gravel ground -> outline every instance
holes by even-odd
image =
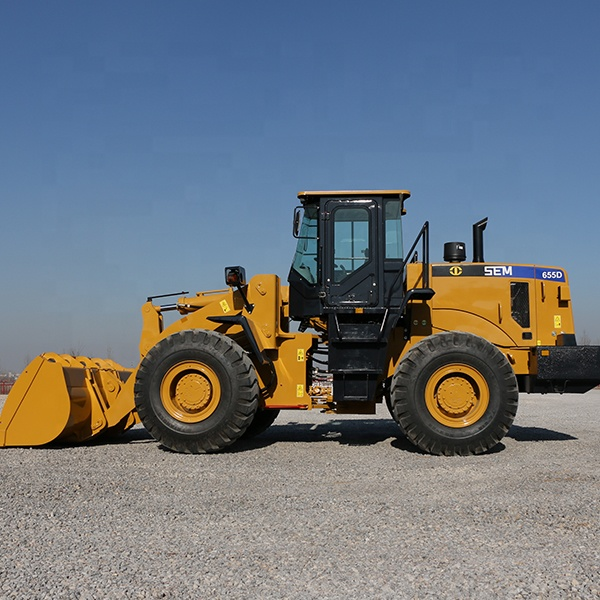
[[[197,456],[178,455],[160,448],[140,426],[113,443],[64,448],[0,449],[0,598],[320,598],[600,598],[600,521],[598,515],[600,488],[600,390],[581,396],[522,396],[518,416],[507,438],[491,454],[475,457],[434,457],[418,452],[402,437],[384,409],[374,417],[332,417],[315,412],[283,412],[273,426],[251,443],[217,455]]]

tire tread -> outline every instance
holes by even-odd
[[[395,419],[403,430],[407,438],[418,447],[428,453],[446,456],[480,454],[493,448],[506,435],[516,415],[518,403],[518,386],[512,367],[500,350],[483,338],[465,332],[453,331],[436,334],[422,340],[410,349],[398,365],[392,379],[391,394],[391,404]],[[460,439],[451,435],[445,436],[430,430],[416,415],[415,407],[417,402],[425,401],[414,397],[419,374],[432,359],[445,353],[460,352],[466,349],[466,353],[477,357],[488,365],[494,372],[501,388],[500,409],[490,425],[483,431],[477,431],[470,437]]]
[[[258,406],[259,389],[255,370],[251,360],[238,344],[229,338],[216,332],[198,329],[193,329],[175,333],[158,342],[146,355],[142,361],[137,373],[134,392],[137,411],[143,424],[152,436],[164,446],[177,452],[194,454],[220,451],[238,440],[250,425]],[[164,419],[157,414],[149,398],[151,381],[154,373],[164,359],[173,352],[200,351],[220,362],[230,374],[230,380],[236,384],[232,407],[224,421],[216,424],[213,428],[195,435],[189,431],[168,426]]]

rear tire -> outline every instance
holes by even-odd
[[[187,453],[202,453],[219,451],[235,442],[251,424],[258,406],[259,389],[253,364],[241,347],[229,338],[218,333],[204,330],[187,330],[172,335],[158,342],[143,359],[137,373],[134,391],[136,408],[143,424],[155,439],[171,450]]]
[[[482,453],[492,448],[506,435],[516,415],[518,400],[518,386],[512,367],[502,352],[483,338],[465,332],[448,332],[434,335],[424,339],[411,348],[399,364],[393,378],[391,394],[391,407],[394,417],[410,441],[426,452],[439,455],[466,455]]]
[[[400,429],[404,436],[404,431],[401,424],[398,420],[393,408],[391,396],[391,389],[386,390],[386,392],[384,396],[386,405],[391,416],[396,423]],[[391,384],[390,387],[391,388]]]

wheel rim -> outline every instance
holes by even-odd
[[[161,399],[164,407],[170,416],[181,422],[190,423],[195,423],[205,420],[216,410],[221,398],[221,386],[217,375],[211,368],[202,363],[194,361],[187,361],[176,365],[169,370],[164,377],[161,384]]]
[[[438,369],[428,381],[425,392],[426,405],[431,415],[440,423],[448,427],[457,428],[467,427],[478,421],[485,413],[489,405],[490,393],[486,380],[476,369],[468,365],[460,364],[451,364]]]

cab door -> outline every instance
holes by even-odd
[[[324,271],[325,304],[329,306],[377,306],[379,302],[381,276],[379,272],[380,260],[377,251],[378,230],[377,203],[372,200],[359,201],[355,199],[351,201],[342,199],[326,201],[324,209],[324,216],[327,232],[324,251],[325,260]]]

